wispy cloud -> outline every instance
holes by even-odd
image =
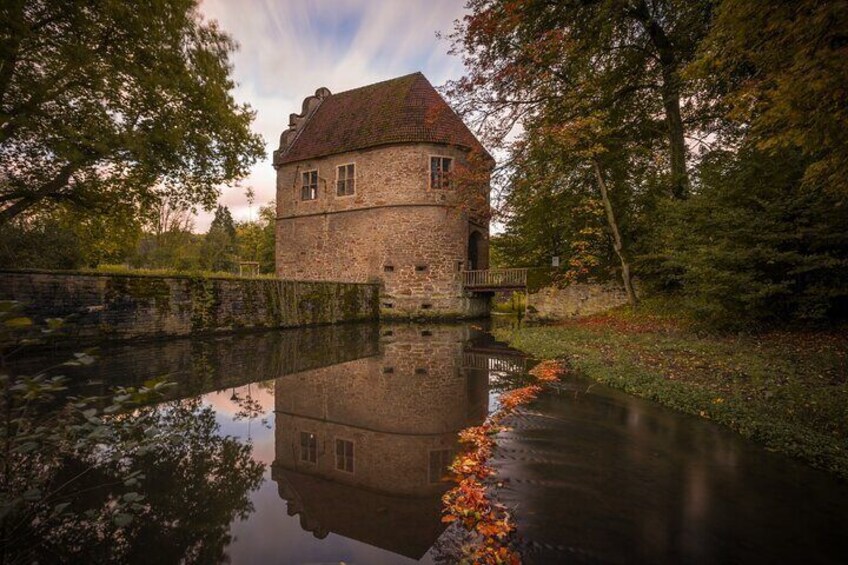
[[[268,156],[265,161],[258,163],[243,184],[252,187],[256,194],[255,216],[257,207],[275,197],[275,174],[270,161],[271,152],[277,147],[280,133],[287,127],[288,114],[299,111],[302,99],[322,86],[336,92],[421,70],[435,86],[460,75],[461,65],[458,59],[447,55],[448,44],[435,38],[436,31],[451,31],[454,20],[462,17],[464,0],[202,0],[201,11],[206,18],[213,19],[239,43],[240,49],[233,58],[235,78],[239,84],[235,94],[239,101],[248,103],[258,112],[253,128],[265,138]],[[236,189],[225,189],[220,200],[231,209],[236,219],[247,219],[249,212],[244,192]],[[196,229],[205,232],[212,217],[203,212],[198,219]]]

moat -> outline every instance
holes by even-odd
[[[499,393],[521,382],[532,361],[494,341],[479,325],[356,324],[112,347],[102,351],[94,364],[67,370],[75,384],[68,394],[95,395],[115,386],[133,386],[162,375],[176,383],[155,403],[123,416],[144,419],[146,411],[158,411],[173,424],[186,426],[173,458],[151,459],[143,477],[144,513],[121,539],[104,539],[90,547],[92,561],[106,561],[119,549],[125,562],[338,563],[451,563],[455,558],[457,533],[441,522],[441,495],[450,487],[445,469],[458,450],[457,432],[482,422],[496,405]],[[530,563],[786,562],[839,563],[848,555],[848,487],[830,476],[764,450],[713,423],[688,416],[575,377],[569,377],[509,421],[510,430],[500,434],[494,457],[499,500],[514,510],[522,555]]]

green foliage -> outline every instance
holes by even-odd
[[[241,222],[236,225],[236,237],[239,259],[243,261],[254,261],[259,263],[259,273],[275,273],[276,217],[276,209],[274,200],[267,205],[260,208],[258,221]]]
[[[453,49],[463,55],[467,74],[447,89],[462,110],[477,118],[485,140],[510,154],[501,176],[507,190],[501,204],[505,232],[492,240],[494,262],[509,265],[544,266],[558,254],[567,270],[563,279],[611,279],[631,261],[642,289],[659,294],[678,293],[695,318],[711,326],[754,327],[797,320],[839,320],[848,314],[844,277],[848,245],[846,241],[848,116],[844,87],[848,73],[845,51],[848,10],[844,2],[751,3],[740,0],[684,2],[566,2],[471,0],[469,16],[456,24]],[[598,197],[599,177],[606,180],[609,203]],[[620,233],[621,245],[614,245],[616,231]]]
[[[71,203],[104,214],[116,201],[144,207],[156,198],[154,188],[166,191],[176,203],[212,207],[221,184],[231,183],[246,175],[251,165],[264,154],[261,138],[249,130],[254,114],[248,105],[237,104],[229,92],[234,88],[229,57],[236,45],[216,24],[199,17],[196,0],[171,0],[143,5],[121,2],[73,2],[9,0],[0,7],[0,199],[0,220],[7,221],[48,201]]]
[[[758,3],[741,0],[725,0],[719,3],[715,23],[706,39],[699,47],[699,57],[687,73],[706,87],[712,96],[702,98],[702,103],[717,108],[729,122],[733,137],[742,137],[762,151],[771,152],[777,157],[787,150],[801,152],[806,159],[802,182],[816,188],[844,195],[848,194],[848,107],[844,85],[848,79],[848,58],[845,47],[848,40],[848,5],[844,2],[821,2],[816,0]]]
[[[790,320],[824,320],[845,314],[848,298],[845,275],[848,270],[848,206],[843,197],[805,187],[802,180],[809,162],[797,152],[783,152],[777,156],[750,148],[737,153],[717,152],[706,157],[699,168],[700,188],[687,202],[669,204],[663,223],[656,228],[658,260],[651,267],[655,282],[675,284],[702,323],[725,326],[743,324],[784,322]]]
[[[201,245],[200,253],[201,265],[205,268],[212,271],[233,271],[236,267],[236,231],[235,224],[229,209],[224,206],[219,205],[209,229]]]

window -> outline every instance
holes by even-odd
[[[434,189],[446,189],[451,188],[451,181],[450,177],[452,170],[452,159],[447,157],[431,157],[430,162],[430,187]]]
[[[301,461],[312,463],[316,463],[317,459],[317,438],[314,433],[306,432],[300,432],[300,457]]]
[[[318,193],[318,170],[313,170],[311,171],[305,171],[302,173],[301,196],[301,200],[313,200],[317,199]]]
[[[392,265],[384,265],[384,272],[394,272],[394,266]]]
[[[354,472],[354,445],[352,441],[336,439],[336,469],[347,472],[352,473]]]
[[[348,164],[337,167],[337,195],[340,196],[353,195],[355,191],[355,164]]]
[[[437,483],[448,478],[449,474],[447,470],[452,461],[452,451],[448,449],[443,450],[434,450],[429,452],[429,479],[430,483]]]
[[[428,266],[426,265],[416,265],[415,267],[415,271],[418,272],[425,272],[428,270]]]

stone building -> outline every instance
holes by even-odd
[[[273,161],[277,172],[277,233],[276,268],[278,276],[288,279],[380,282],[382,286],[381,310],[384,315],[480,315],[488,310],[488,297],[464,291],[462,271],[488,269],[489,207],[489,174],[494,162],[476,138],[420,72],[336,94],[323,87],[304,100],[301,114],[291,114],[288,129],[283,132]]]

